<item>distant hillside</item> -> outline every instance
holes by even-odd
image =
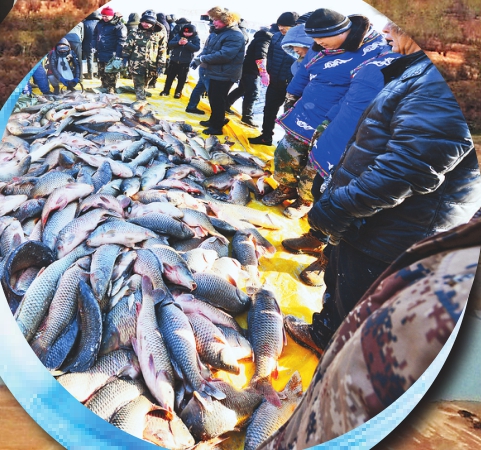
[[[425,404],[415,409],[399,427],[378,445],[372,448],[376,450],[472,450],[481,448],[481,403],[466,401],[441,401]]]

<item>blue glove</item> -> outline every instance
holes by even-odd
[[[79,81],[79,78],[75,78],[71,81],[74,81],[72,82],[76,84],[75,85],[79,83],[80,79]]]
[[[122,62],[122,66],[123,68],[127,68],[128,64],[128,60],[129,62],[128,58],[123,58]]]
[[[67,86],[68,84],[68,82],[65,78],[61,77],[60,76],[59,80],[63,85]]]
[[[201,63],[200,59],[201,58],[198,57],[194,58],[190,65],[191,68],[195,70]]]

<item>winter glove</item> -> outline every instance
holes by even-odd
[[[197,57],[193,59],[190,65],[191,68],[195,70],[195,68],[196,70],[201,63],[201,62],[199,57]]]
[[[123,58],[122,63],[122,68],[127,68],[129,60],[128,58]]]
[[[68,83],[68,80],[64,79],[66,78],[60,77],[59,80],[63,85],[67,87]]]
[[[307,216],[309,225],[312,229],[320,231],[328,236],[329,236],[329,243],[333,245],[337,245],[343,237],[351,225],[356,219],[353,217],[340,207],[336,205],[329,193],[326,192],[319,201],[314,204]]]
[[[291,108],[292,108],[297,101],[300,97],[298,97],[292,94],[287,93],[286,96],[284,104],[284,111],[286,112]]]
[[[80,79],[79,81],[79,78],[75,77],[77,78],[75,78],[72,80],[75,84],[75,85],[79,83]]]
[[[268,72],[267,74],[266,65],[266,60],[262,59],[258,60],[256,60],[256,64],[258,68],[260,77],[261,77],[261,81],[264,86],[268,86],[270,81],[270,78]]]

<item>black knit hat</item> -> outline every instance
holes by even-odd
[[[294,27],[299,16],[296,12],[285,12],[281,14],[277,20],[277,25],[283,26]]]
[[[148,10],[144,12],[141,17],[140,22],[144,22],[155,25],[157,22],[157,18],[155,12],[151,10]]]
[[[306,34],[313,38],[318,37],[326,37],[335,36],[345,32],[351,28],[352,24],[349,18],[332,10],[322,8],[313,12],[307,20],[305,24],[305,30]]]

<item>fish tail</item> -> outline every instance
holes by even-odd
[[[263,395],[266,400],[273,405],[277,407],[281,406],[280,398],[278,393],[273,387],[270,382],[268,378],[255,377],[251,380],[250,387],[256,392],[261,395]]]

